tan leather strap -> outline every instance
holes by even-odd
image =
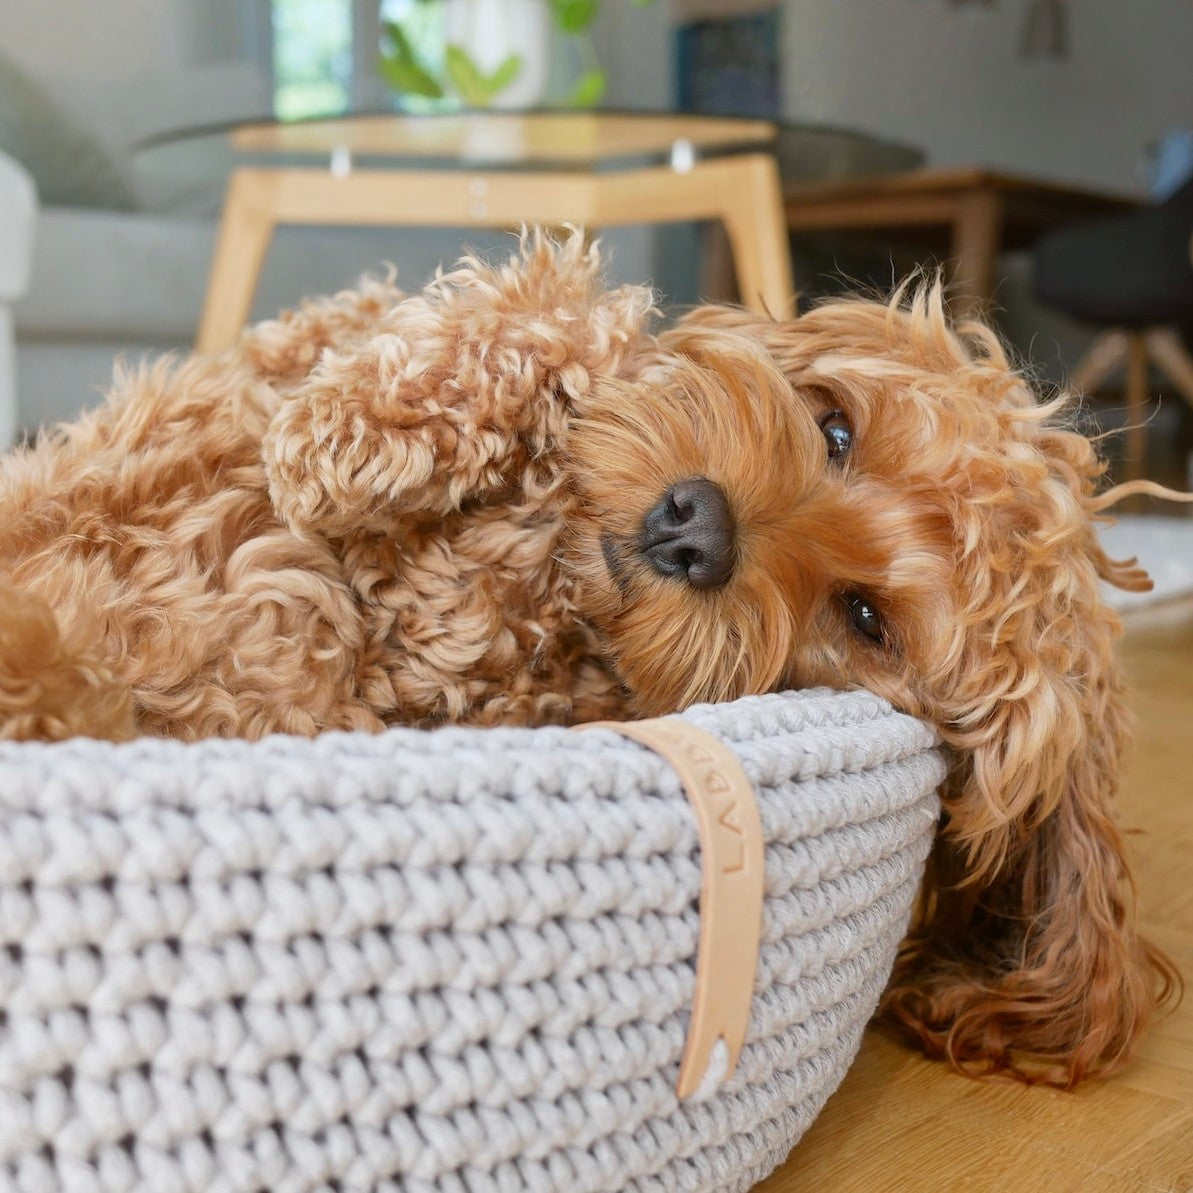
[[[732,751],[715,737],[676,717],[630,722],[595,722],[575,727],[579,729],[605,728],[644,744],[664,757],[677,772],[696,817],[701,848],[700,933],[693,1009],[677,1084],[680,1099],[696,1093],[707,1073],[717,1040],[722,1040],[729,1054],[722,1081],[732,1073],[743,1045],[750,1012],[760,943],[764,881],[764,848],[762,830],[753,788]]]

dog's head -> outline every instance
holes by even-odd
[[[571,535],[586,611],[605,633],[620,671],[646,714],[786,686],[865,686],[977,744],[971,733],[1023,674],[1071,671],[1069,656],[1086,642],[1097,652],[1115,627],[1097,592],[1100,573],[1135,588],[1147,580],[1135,569],[1114,569],[1097,548],[1088,504],[1102,467],[1087,438],[1054,425],[1056,410],[1039,406],[988,330],[975,324],[960,334],[948,327],[937,290],[924,290],[905,306],[854,301],[831,303],[788,323],[768,322],[746,312],[716,307],[697,309],[618,376],[599,378],[580,404],[570,435],[573,470],[585,501]]]
[[[1093,521],[1107,500],[1094,495],[1104,468],[1088,438],[1065,425],[1064,403],[1040,404],[987,327],[950,327],[937,288],[927,287],[892,303],[834,302],[784,324],[726,308],[698,309],[615,377],[601,378],[579,404],[569,439],[581,501],[569,547],[584,611],[603,633],[618,670],[646,716],[752,692],[816,685],[866,688],[938,726],[957,759],[946,798],[946,824],[923,914],[887,1000],[896,1019],[960,1066],[1020,1069],[1016,1048],[1046,1054],[1060,1063],[1044,1077],[1066,1083],[1126,1056],[1152,1003],[1154,960],[1133,934],[1119,834],[1109,807],[1126,730],[1112,646],[1119,625],[1098,591],[1101,579],[1135,590],[1150,584],[1134,563],[1115,564],[1098,547]]]

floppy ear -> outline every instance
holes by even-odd
[[[1090,518],[1120,493],[1092,499],[1093,480],[1101,470],[1085,438],[1071,432],[1036,427],[1026,434],[1047,462],[1048,479],[1022,489],[1032,495],[995,512],[1001,539],[1015,544],[993,570],[988,557],[970,562],[975,574],[962,578],[975,595],[967,639],[976,644],[958,661],[957,702],[941,728],[957,755],[945,800],[946,818],[930,866],[917,921],[900,954],[883,1006],[889,1018],[933,1054],[972,1075],[999,1073],[1069,1087],[1086,1075],[1114,1070],[1129,1058],[1150,1015],[1180,987],[1172,964],[1136,933],[1132,880],[1112,803],[1129,731],[1113,644],[1120,625],[1099,594],[1099,577],[1132,589],[1151,587],[1140,568],[1110,561],[1097,544]]]
[[[776,327],[781,325],[774,319],[742,307],[722,304],[700,304],[683,313],[677,321],[677,327],[684,328],[717,329],[730,332],[741,331],[755,332],[760,327],[770,326]]]

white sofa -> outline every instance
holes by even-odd
[[[99,400],[111,379],[116,359],[128,362],[189,349],[199,320],[217,231],[217,213],[166,215],[143,210],[123,211],[43,206],[37,219],[36,249],[28,291],[16,307],[18,427],[26,435],[41,427],[72,418]],[[512,237],[502,232],[360,228],[292,227],[279,229],[269,251],[254,304],[253,318],[267,318],[309,296],[328,293],[353,285],[366,273],[380,274],[390,263],[398,267],[400,284],[407,289],[420,288],[440,263],[452,263],[466,245],[485,251],[512,251]],[[601,239],[611,255],[610,273],[615,281],[647,280],[651,267],[639,272],[651,249],[642,229],[617,229]]]
[[[12,442],[17,424],[17,404],[15,384],[15,352],[12,304],[25,293],[29,280],[37,202],[36,188],[31,177],[19,163],[0,151],[0,449],[7,448]]]
[[[217,215],[166,215],[145,211],[44,207],[38,215],[37,246],[28,293],[16,307],[19,425],[24,433],[76,416],[80,410],[97,402],[110,381],[117,358],[128,363],[189,348],[199,321],[217,229]],[[421,284],[441,259],[452,259],[461,247],[459,237],[368,229],[282,228],[271,246],[254,306],[254,318],[268,317],[310,295],[330,292],[354,284],[364,272],[381,272],[388,260],[399,264],[402,283],[411,289]]]

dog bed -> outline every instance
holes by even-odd
[[[653,751],[606,730],[445,730],[239,742],[22,745],[0,746],[0,1189],[288,1190],[370,1188],[414,1190],[745,1190],[781,1162],[843,1077],[889,973],[934,833],[944,765],[931,730],[869,694],[808,691],[693,708],[682,717],[730,746],[755,789],[766,848],[761,947],[745,1044],[733,1075],[681,1102],[674,1088],[694,991],[701,876],[697,829],[674,771]]]

